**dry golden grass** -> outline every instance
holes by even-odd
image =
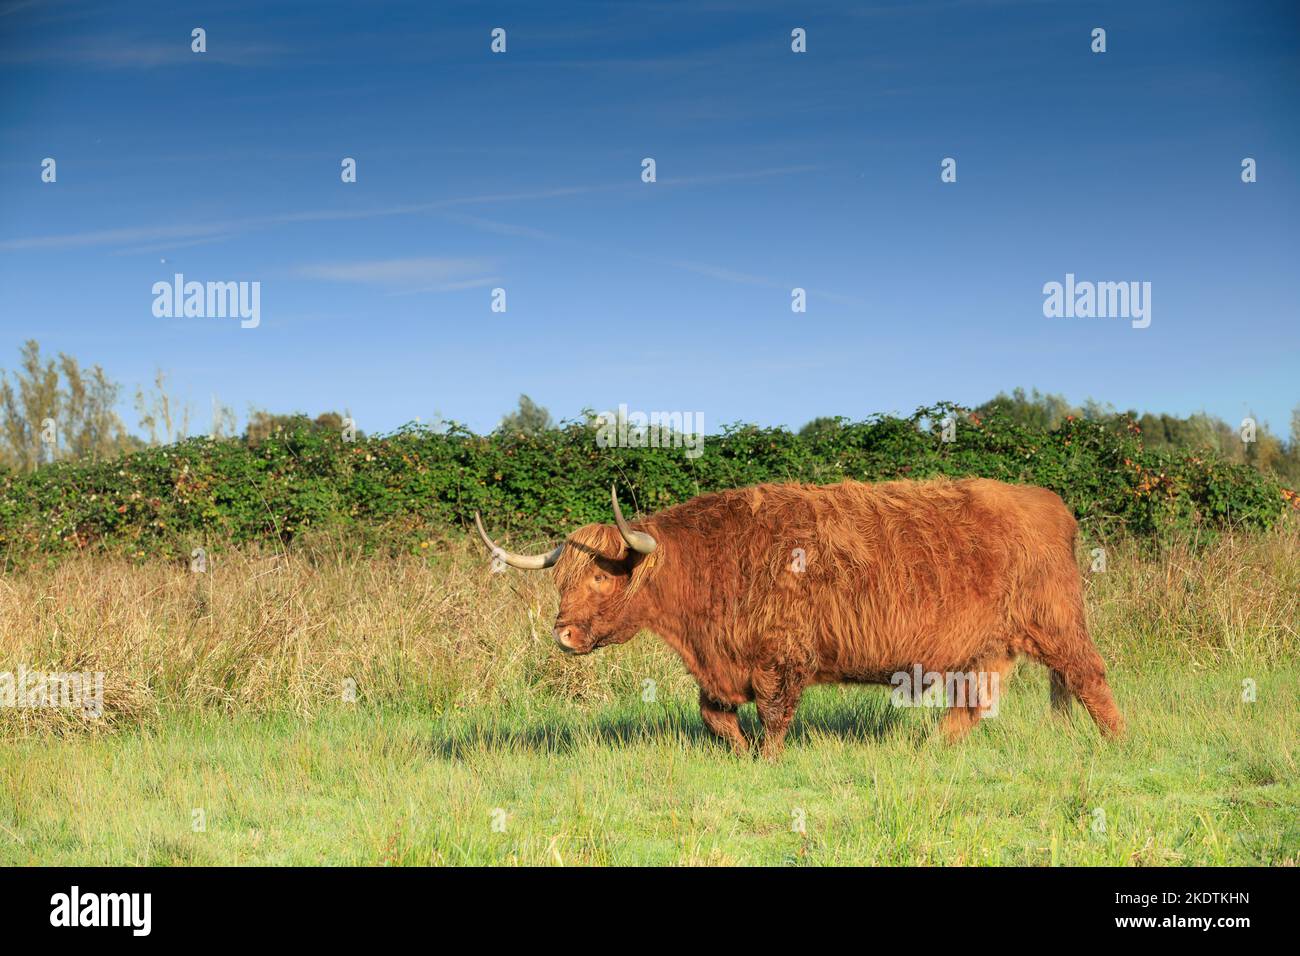
[[[95,720],[61,709],[0,708],[0,735],[11,736],[36,730],[101,729],[153,719],[169,706],[311,715],[322,703],[339,701],[350,679],[360,701],[385,703],[418,700],[436,706],[465,707],[517,698],[520,690],[584,701],[610,694],[629,658],[576,660],[555,654],[548,635],[557,603],[548,575],[491,574],[479,550],[458,539],[433,556],[346,557],[317,551],[266,555],[235,549],[211,556],[204,574],[173,563],[81,558],[0,580],[0,671],[104,672],[104,718]],[[632,657],[666,652],[646,640]]]
[[[104,716],[96,721],[66,709],[0,708],[0,737],[42,732],[94,731],[151,721],[168,709],[195,708],[218,712],[279,712],[308,716],[342,697],[350,679],[360,700],[371,703],[416,703],[438,712],[541,699],[593,704],[633,692],[648,674],[667,692],[689,692],[690,678],[662,644],[646,636],[614,651],[575,660],[555,654],[548,636],[557,600],[548,574],[490,573],[484,556],[471,542],[457,538],[418,555],[363,557],[322,546],[272,556],[238,548],[212,555],[201,575],[177,564],[84,557],[0,579],[0,671],[105,672]],[[1300,526],[1295,521],[1268,534],[1226,536],[1207,548],[1175,546],[1155,556],[1131,541],[1109,546],[1106,573],[1086,575],[1091,631],[1112,668],[1139,668],[1152,660],[1206,667],[1246,661],[1266,666],[1293,657],[1300,642]]]
[[[1195,666],[1211,666],[1248,661],[1265,665],[1293,662],[1300,647],[1300,520],[1292,518],[1268,533],[1225,534],[1209,546],[1195,547],[1187,540],[1172,544],[1153,556],[1145,545],[1129,540],[1108,548],[1106,574],[1086,574],[1085,592],[1090,630],[1105,658],[1115,666],[1138,666],[1153,656]]]

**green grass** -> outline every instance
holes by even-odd
[[[1106,745],[1078,706],[1069,724],[1049,716],[1045,671],[1027,663],[1011,681],[999,717],[985,721],[965,743],[948,747],[931,734],[937,711],[893,709],[883,688],[822,688],[807,695],[780,763],[738,759],[708,737],[686,692],[648,704],[635,695],[585,704],[523,697],[507,708],[478,706],[437,714],[420,705],[334,705],[311,718],[186,708],[108,734],[35,735],[0,743],[0,864],[755,864],[1295,865],[1300,862],[1300,789],[1296,770],[1300,670],[1233,665],[1112,670],[1113,686],[1131,727],[1127,740]],[[1242,679],[1258,681],[1258,700],[1241,702]],[[192,810],[206,813],[206,832],[192,829]],[[504,833],[492,829],[496,809],[505,812]]]
[[[135,564],[91,555],[5,577],[0,584],[0,670],[104,671],[104,715],[92,721],[67,710],[0,707],[0,864],[1120,864],[1300,864],[1300,524],[1273,531],[1151,550],[1129,540],[1108,545],[1108,571],[1084,576],[1089,625],[1130,728],[1128,739],[1106,745],[1078,706],[1070,725],[1051,718],[1044,669],[1026,662],[1008,686],[1000,713],[955,747],[934,739],[935,710],[892,708],[884,688],[821,688],[806,695],[780,764],[738,759],[707,735],[696,711],[696,685],[674,654],[651,634],[585,657],[562,656],[548,637],[557,597],[549,575],[489,572],[480,549],[462,540],[437,543],[425,555],[360,557],[345,551],[221,551],[202,576],[158,559]],[[1240,699],[1247,678],[1259,686],[1255,703]],[[657,686],[658,704],[640,700],[647,680]],[[206,832],[191,829],[194,809],[206,814]],[[343,686],[356,686],[358,704],[341,702]],[[505,832],[492,829],[495,809],[505,812]]]

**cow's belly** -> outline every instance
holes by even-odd
[[[896,670],[857,671],[842,671],[837,670],[819,670],[812,680],[816,684],[839,684],[843,683],[858,684],[873,684],[890,685]]]
[[[923,670],[943,672],[964,670],[982,659],[1000,642],[1005,642],[1005,628],[994,615],[985,619],[965,620],[957,627],[940,625],[910,632],[894,633],[875,631],[850,635],[823,635],[818,641],[817,683],[890,683],[895,674],[920,666]]]

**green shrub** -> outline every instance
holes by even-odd
[[[706,439],[702,456],[689,459],[681,448],[599,448],[590,425],[576,422],[535,434],[503,433],[482,437],[456,425],[443,433],[410,426],[390,435],[347,442],[330,430],[305,428],[268,438],[254,447],[235,441],[195,439],[98,463],[58,463],[29,474],[0,474],[0,548],[9,563],[86,548],[145,555],[185,556],[191,547],[208,541],[287,543],[308,532],[359,534],[380,526],[398,527],[411,541],[467,524],[480,509],[496,532],[529,541],[551,540],[586,522],[611,520],[607,488],[618,480],[625,502],[650,512],[708,491],[769,481],[827,482],[974,475],[1044,486],[1058,492],[1091,534],[1127,531],[1144,537],[1194,531],[1208,536],[1227,526],[1269,527],[1287,508],[1282,489],[1273,478],[1205,453],[1145,452],[1137,424],[1066,419],[1055,431],[1028,428],[996,410],[982,417],[942,403],[904,418],[877,415],[865,421],[827,420],[801,435],[779,428],[733,425]],[[944,442],[941,420],[949,414],[956,420],[955,441]]]

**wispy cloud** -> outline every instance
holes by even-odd
[[[420,257],[380,260],[318,263],[301,266],[293,272],[296,277],[330,281],[368,284],[397,290],[406,294],[422,291],[452,291],[484,285],[493,278],[483,275],[493,270],[495,264],[492,260],[479,258]]]
[[[189,31],[167,41],[116,36],[97,36],[74,40],[54,46],[0,49],[0,63],[13,65],[51,63],[106,69],[138,69],[145,70],[184,65],[191,66],[215,63],[232,66],[260,66],[290,60],[290,48],[275,44],[246,42],[235,39],[212,45],[202,54],[192,52]]]
[[[166,226],[153,226],[133,227],[47,236],[25,237],[0,241],[0,250],[11,251],[121,245],[156,242],[161,243],[167,240],[175,240],[178,245],[193,239],[222,233],[237,223],[209,223]]]
[[[448,221],[470,226],[475,229],[492,234],[522,238],[527,238],[543,241],[558,241],[559,237],[536,228],[529,226],[502,222],[481,217],[456,214],[450,214],[445,217]]]
[[[771,277],[757,275],[709,263],[690,260],[656,258],[605,243],[597,243],[561,236],[523,225],[464,215],[446,215],[446,219],[478,230],[500,235],[533,239],[539,241],[560,243],[595,254],[615,254],[629,259],[688,272],[728,283],[789,291],[800,284]],[[865,304],[860,299],[825,290],[809,288],[808,292],[811,296],[845,305],[861,307]]]
[[[342,210],[338,209],[310,210],[216,222],[170,225],[144,226],[45,236],[27,236],[0,241],[0,250],[13,251],[102,246],[118,246],[161,243],[173,240],[178,244],[206,236],[233,235],[299,223],[360,220],[395,216],[437,213],[463,206],[505,204],[515,202],[544,201],[603,192],[629,191],[647,188],[636,179],[615,183],[593,184],[447,198],[420,203],[365,209]],[[823,168],[815,165],[799,165],[723,173],[661,179],[657,185],[663,187],[696,187],[811,172]]]
[[[95,246],[125,246],[119,254],[162,251],[211,242],[227,241],[247,232],[309,222],[349,221],[404,215],[440,214],[447,220],[499,235],[568,244],[601,252],[611,252],[735,284],[790,289],[792,284],[703,262],[649,258],[633,252],[565,238],[534,227],[449,211],[459,207],[553,200],[586,194],[644,189],[644,184],[621,182],[453,197],[421,203],[356,210],[311,210],[201,224],[127,228],[50,236],[27,237],[0,241],[0,250],[50,249]],[[492,260],[457,258],[408,258],[359,262],[320,263],[302,266],[294,274],[300,278],[387,286],[390,295],[456,291],[499,283]],[[657,187],[698,187],[815,172],[825,168],[817,164],[802,164],[723,173],[661,178]],[[861,301],[834,293],[809,288],[810,295],[845,304],[861,306]]]
[[[36,6],[39,0],[15,0],[17,1],[0,6],[0,17],[6,17],[14,14],[26,9]]]
[[[111,255],[131,255],[170,251],[183,248],[228,241],[236,237],[230,234],[220,234],[211,236],[202,237],[181,241],[170,241],[153,244],[123,248],[112,252]]]
[[[704,263],[681,260],[655,260],[665,265],[735,284],[753,285],[772,288],[780,288],[783,284],[774,280]]]
[[[750,285],[774,289],[782,289],[788,291],[796,287],[799,283],[786,281],[760,276],[706,263],[683,260],[649,260],[657,263],[733,284]],[[817,289],[810,288],[806,291],[812,296],[845,305],[862,306],[862,301],[852,297]]]
[[[490,275],[478,278],[465,280],[439,283],[433,285],[388,292],[388,296],[402,296],[433,292],[442,293],[460,291],[497,285],[503,282],[501,276]]]

